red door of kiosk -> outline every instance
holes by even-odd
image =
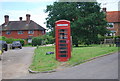
[[[71,55],[71,48],[70,33],[70,21],[66,20],[58,20],[60,21],[56,21],[55,26],[55,35],[56,39],[55,37],[56,41],[56,59],[61,62],[68,61],[70,59]]]

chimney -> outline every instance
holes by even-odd
[[[106,12],[106,8],[105,7],[101,9],[103,10],[101,11]]]
[[[7,25],[9,21],[9,16],[7,15],[4,16],[5,20],[5,24]]]
[[[26,14],[26,23],[29,24],[30,22],[30,14]]]
[[[19,17],[20,21],[22,21],[22,17]]]

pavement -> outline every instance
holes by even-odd
[[[0,72],[2,76],[3,79],[118,79],[118,53],[115,53],[111,55],[109,55],[95,59],[91,61],[75,66],[74,67],[60,68],[57,72],[47,73],[30,74],[28,71],[28,67],[29,67],[32,61],[32,55],[33,57],[35,47],[23,47],[23,49],[18,49],[10,50],[6,52],[3,53],[2,66],[2,68],[0,66],[0,70],[3,69]],[[1,64],[1,60],[0,62]]]
[[[2,61],[0,61],[0,80],[2,80]]]
[[[18,77],[17,79],[118,79],[118,53],[114,53],[114,54],[98,58],[94,60],[78,65],[73,67],[69,67],[64,69],[62,69],[59,71],[51,73],[43,73],[33,74],[29,74],[25,76]]]
[[[14,79],[14,78],[29,74],[28,69],[32,61],[32,59],[34,52],[35,47],[24,47],[21,49],[17,48],[13,50],[9,50],[3,53],[2,66],[2,78],[5,79]]]

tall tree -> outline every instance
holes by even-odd
[[[46,13],[49,13],[47,19],[46,17],[47,23],[47,27],[52,30],[52,31],[54,35],[55,21],[59,20],[64,19],[71,21],[71,28],[73,40],[73,45],[74,43],[77,47],[78,45],[78,41],[81,41],[87,43],[85,44],[96,43],[98,39],[98,34],[100,35],[104,35],[107,31],[107,29],[105,27],[107,22],[106,22],[105,18],[105,14],[101,11],[100,4],[99,4],[96,2],[54,2],[54,4],[52,5],[48,5],[46,11]]]

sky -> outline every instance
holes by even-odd
[[[46,22],[45,18],[47,18],[48,13],[45,13],[46,6],[48,5],[52,5],[53,3],[54,2],[58,0],[0,0],[0,25],[4,23],[4,15],[9,15],[9,21],[19,21],[19,17],[23,17],[23,20],[26,20],[26,14],[30,14],[31,15],[30,19],[34,21],[43,27],[46,28],[46,24],[43,22]],[[118,11],[118,3],[120,0],[97,0],[98,3],[101,3],[101,8],[106,7],[107,9],[107,11]]]

